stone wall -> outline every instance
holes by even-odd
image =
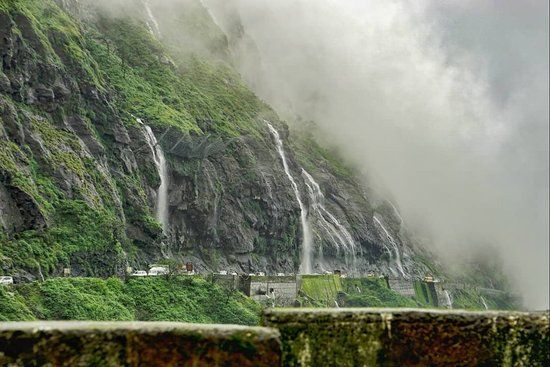
[[[240,288],[240,278],[238,275],[224,274],[214,274],[216,273],[212,274],[212,282],[224,288],[231,290],[239,290]]]
[[[428,311],[401,309],[275,309],[266,311],[263,324],[279,329],[283,347],[282,366],[336,366],[341,367],[366,366],[548,366],[550,362],[547,348],[549,341],[549,313],[460,312],[432,310]]]
[[[271,367],[280,365],[280,342],[278,333],[275,329],[229,325],[209,325],[162,322],[23,322],[0,323],[0,366],[20,367],[27,366],[99,366],[103,367],[128,366],[178,366],[201,367],[232,366],[245,367],[260,366]]]
[[[249,296],[256,301],[263,302],[267,302],[275,306],[285,306],[292,305],[297,297],[297,288],[298,288],[296,276],[246,276],[241,278],[241,288],[245,294]]]
[[[415,297],[415,292],[413,282],[409,280],[402,278],[393,278],[388,278],[388,282],[390,289],[403,296],[408,297]]]
[[[248,327],[229,325],[208,325],[159,322],[24,322],[0,323],[0,366],[18,367],[23,366],[177,366],[190,367],[307,366],[323,367],[382,366],[521,366],[536,367],[549,366],[549,313],[471,312],[393,309],[294,309],[268,309],[264,314],[264,324],[270,327]]]

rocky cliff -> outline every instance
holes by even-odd
[[[0,0],[0,240],[0,271],[28,279],[59,275],[68,266],[74,275],[102,276],[123,273],[128,265],[138,269],[162,260],[192,261],[199,270],[225,269],[238,271],[299,272],[302,261],[305,227],[311,232],[312,271],[342,269],[352,272],[378,271],[407,276],[424,271],[407,236],[396,208],[386,201],[373,200],[372,193],[339,158],[337,154],[320,146],[312,133],[290,131],[286,124],[242,82],[232,65],[230,40],[217,26],[199,0],[189,0],[173,5],[134,0],[115,2],[64,0]],[[159,188],[165,181],[167,219],[158,218]],[[167,164],[161,178],[155,153],[160,146]],[[285,163],[277,146],[282,143]],[[148,133],[148,126],[155,136],[153,143]],[[278,132],[280,142],[269,127]]]

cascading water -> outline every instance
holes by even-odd
[[[161,182],[157,192],[156,215],[157,220],[162,224],[164,233],[167,233],[168,229],[169,216],[168,213],[168,187],[169,183],[167,166],[163,150],[158,143],[156,138],[151,128],[143,123],[140,118],[136,120],[143,126],[147,143],[152,153],[154,160]]]
[[[393,203],[391,201],[389,202],[395,214],[398,218],[399,219],[401,224],[403,224],[403,219],[401,215]]]
[[[451,309],[453,308],[453,305],[452,300],[448,291],[449,290],[445,290],[442,292],[444,292],[447,305],[448,308]]]
[[[155,37],[160,38],[161,34],[158,22],[157,22],[151,9],[149,4],[149,0],[142,0],[143,5],[145,8],[147,15],[148,18],[147,25],[150,31]]]
[[[480,296],[481,301],[485,309],[485,310],[489,310],[488,303],[487,305],[486,301],[483,296]]]
[[[278,153],[283,164],[284,170],[290,182],[301,211],[300,216],[301,220],[302,234],[303,238],[302,243],[302,257],[300,270],[302,274],[310,274],[312,270],[312,241],[311,230],[307,218],[307,210],[301,199],[298,187],[290,171],[285,152],[284,153],[283,143],[278,132],[268,121],[264,120],[268,127],[275,141]]]
[[[351,235],[343,225],[338,220],[333,214],[328,211],[324,205],[325,198],[321,190],[319,185],[307,171],[302,168],[302,174],[305,179],[304,181],[308,190],[310,200],[311,208],[318,219],[320,227],[325,231],[338,251],[343,249],[347,257],[348,255],[355,261],[356,245]]]
[[[390,250],[386,247],[390,254],[390,257],[394,258],[398,270],[401,275],[402,276],[406,278],[407,276],[402,265],[401,256],[399,249],[396,242],[383,225],[381,221],[378,219],[376,215],[373,218],[375,222],[379,225],[384,232],[386,236],[393,248],[394,249],[395,257],[392,255]]]

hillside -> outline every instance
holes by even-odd
[[[1,271],[23,281],[58,275],[67,267],[76,276],[109,276],[123,273],[128,266],[141,269],[162,258],[193,262],[199,271],[225,269],[240,271],[298,272],[302,261],[304,233],[310,237],[312,272],[340,268],[352,272],[368,271],[422,273],[423,266],[414,266],[412,245],[401,230],[395,214],[381,209],[374,222],[375,205],[368,192],[335,153],[320,147],[312,134],[290,134],[286,124],[244,85],[231,65],[229,42],[198,1],[182,1],[178,6],[147,9],[141,1],[127,1],[108,13],[95,2],[19,0],[3,0],[0,7],[2,68],[0,75],[1,147],[0,162]],[[158,213],[161,186],[165,188],[164,220]],[[164,177],[160,176],[157,153],[160,146],[165,160]],[[172,24],[182,24],[183,38],[170,33]],[[151,14],[163,15],[163,24],[152,23]],[[284,168],[279,144],[284,152],[288,173]]]
[[[0,288],[0,321],[53,320],[109,320],[174,321],[200,323],[225,323],[249,325],[255,325],[259,323],[260,306],[240,293],[226,291],[200,278],[184,277],[152,277],[131,279],[125,283],[115,277],[106,280],[89,278],[52,279],[25,285],[12,289]]]
[[[147,270],[154,263],[169,263],[176,266],[191,262],[199,275],[222,270],[244,274],[254,273],[317,274],[339,270],[356,277],[371,273],[412,280],[431,274],[441,279],[489,287],[507,284],[501,271],[473,270],[466,275],[448,273],[422,243],[412,237],[396,206],[375,192],[339,155],[321,142],[314,122],[292,122],[292,129],[245,84],[236,70],[234,47],[255,47],[240,24],[224,25],[230,33],[224,34],[200,0],[186,0],[175,3],[126,0],[107,2],[64,0],[0,0],[0,275],[11,275],[16,283],[47,281],[69,272],[71,277],[122,278],[131,270]],[[351,303],[395,306],[412,305],[410,299],[402,299],[382,288],[367,287],[373,299],[347,291]],[[480,308],[480,295],[457,292],[459,307]],[[308,301],[313,305],[331,305],[338,290],[330,290],[332,296]],[[510,304],[496,302],[490,306],[508,308]]]

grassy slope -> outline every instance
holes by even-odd
[[[0,287],[0,320],[6,321],[42,319],[51,320],[119,320],[174,321],[204,323],[226,323],[250,325],[258,325],[260,306],[240,293],[227,291],[200,278],[182,277],[130,278],[126,283],[117,278],[104,279],[90,278],[60,278],[13,287]]]

